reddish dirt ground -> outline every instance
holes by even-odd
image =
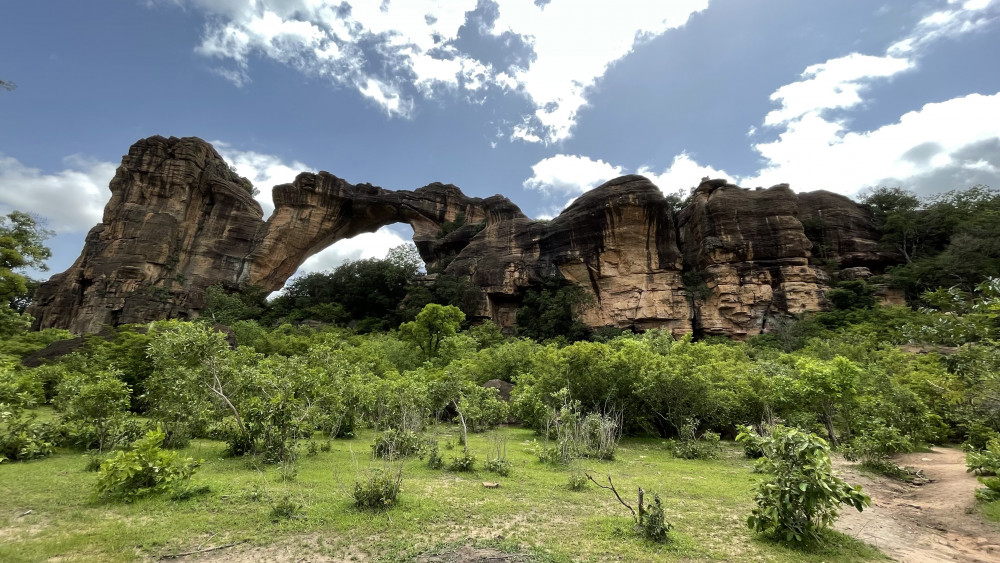
[[[976,510],[974,492],[980,485],[975,477],[966,471],[964,451],[952,448],[935,448],[930,452],[903,455],[894,460],[900,465],[922,470],[929,482],[920,486],[906,484],[886,477],[860,471],[854,466],[842,461],[835,462],[835,467],[850,484],[860,484],[872,500],[872,506],[859,513],[855,510],[843,511],[835,527],[841,531],[877,547],[892,558],[908,563],[964,562],[971,563],[1000,563],[1000,525],[984,520]]]

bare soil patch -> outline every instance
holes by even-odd
[[[861,484],[872,500],[872,506],[861,513],[845,509],[835,526],[838,530],[876,546],[892,558],[908,563],[964,562],[969,563],[1000,563],[1000,526],[985,520],[976,513],[974,491],[979,485],[975,477],[966,472],[964,451],[953,448],[934,448],[931,452],[901,455],[894,460],[900,465],[922,470],[930,482],[919,486],[906,484],[887,477],[861,471],[854,465],[839,459],[834,461],[835,467],[850,484]]]

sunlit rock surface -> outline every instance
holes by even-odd
[[[101,223],[89,232],[83,252],[71,268],[42,285],[30,310],[38,328],[59,327],[78,333],[97,332],[102,326],[149,321],[170,317],[195,318],[204,307],[205,289],[216,282],[233,289],[255,285],[269,291],[279,289],[308,257],[340,240],[398,222],[412,225],[415,243],[429,271],[467,277],[482,292],[478,315],[512,328],[524,290],[554,276],[577,285],[592,298],[580,315],[588,325],[637,329],[666,328],[677,334],[692,332],[741,338],[766,330],[769,318],[825,309],[830,271],[842,267],[880,270],[889,260],[877,250],[878,235],[864,209],[847,198],[827,192],[793,193],[786,184],[750,191],[720,180],[703,180],[684,209],[675,214],[660,189],[641,176],[623,176],[586,193],[551,221],[532,221],[506,197],[471,198],[452,185],[436,183],[411,191],[391,191],[367,184],[353,185],[327,172],[300,174],[293,183],[273,187],[274,212],[267,220],[248,190],[249,182],[237,176],[210,145],[200,139],[151,137],[134,143],[111,183],[112,196]]]

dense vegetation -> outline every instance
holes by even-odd
[[[620,442],[681,460],[717,458],[718,467],[749,469],[720,439],[739,436],[748,457],[762,457],[755,507],[747,487],[737,504],[753,530],[788,542],[844,542],[826,529],[841,504],[862,509],[868,498],[829,473],[829,447],[878,470],[898,475],[890,456],[926,444],[961,443],[969,452],[969,469],[983,475],[982,502],[998,503],[1000,455],[1000,279],[991,276],[998,254],[981,246],[974,271],[948,265],[962,259],[961,237],[987,237],[997,200],[994,193],[978,188],[922,202],[899,190],[876,190],[865,200],[885,227],[886,240],[908,258],[885,278],[915,296],[920,307],[879,307],[869,282],[844,282],[829,295],[836,310],[786,320],[747,342],[696,339],[653,329],[644,333],[585,330],[573,313],[586,304],[573,290],[554,282],[529,291],[518,317],[519,336],[506,336],[492,323],[469,325],[468,287],[441,275],[431,284],[413,286],[420,264],[412,250],[397,249],[385,259],[351,262],[332,272],[298,278],[272,303],[255,293],[229,294],[219,287],[210,290],[205,320],[227,324],[231,334],[213,329],[211,322],[163,321],[89,337],[72,353],[36,368],[22,367],[19,359],[68,334],[63,331],[30,332],[16,307],[29,285],[16,269],[45,260],[44,235],[27,216],[11,214],[0,227],[4,251],[0,277],[6,289],[0,353],[0,471],[28,460],[86,452],[97,477],[90,487],[105,502],[136,502],[151,495],[180,500],[221,494],[218,473],[257,470],[293,483],[310,459],[344,450],[370,452],[366,470],[356,462],[346,494],[358,510],[389,510],[420,491],[403,485],[412,473],[425,481],[440,470],[489,472],[496,479],[547,479],[534,464],[568,473],[568,490],[606,482],[581,470],[581,460],[600,465],[611,487],[625,467]],[[613,491],[634,516],[634,535],[684,548],[690,537],[662,479],[643,484],[627,474],[626,482],[641,487],[637,511]],[[308,502],[288,496],[268,499],[274,521],[291,521],[308,512]],[[509,403],[485,383],[493,379],[514,384]],[[520,445],[509,445],[511,430],[495,430],[513,418],[518,421]],[[220,456],[249,464],[221,468]],[[216,478],[198,482],[202,465]],[[188,458],[210,449],[212,460]],[[943,284],[942,267],[957,283]]]

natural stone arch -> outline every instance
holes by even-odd
[[[457,186],[435,183],[413,191],[391,191],[367,184],[353,185],[329,173],[301,173],[293,183],[276,186],[273,191],[275,211],[260,230],[255,247],[247,258],[249,267],[244,278],[237,281],[242,285],[255,285],[269,291],[279,289],[309,257],[337,242],[396,223],[406,223],[414,230],[413,240],[429,270],[440,269],[442,261],[461,252],[470,240],[460,227],[446,237],[442,232],[443,225],[460,222],[465,226],[485,226],[487,205],[482,199],[466,197]]]
[[[585,324],[640,329],[659,327],[678,333],[695,332],[743,337],[761,332],[766,317],[824,308],[828,276],[810,264],[811,246],[801,220],[821,218],[832,258],[843,264],[879,268],[893,259],[877,251],[878,235],[864,209],[847,198],[827,192],[796,194],[785,185],[749,191],[722,180],[704,180],[677,216],[658,188],[642,176],[623,176],[587,192],[549,222],[532,221],[505,197],[471,198],[452,185],[434,183],[412,191],[392,191],[366,184],[353,185],[327,172],[300,174],[293,183],[273,188],[275,210],[267,220],[248,190],[249,182],[234,173],[212,146],[200,139],[151,137],[133,144],[109,186],[112,194],[101,222],[88,233],[84,250],[72,267],[42,284],[29,311],[37,328],[66,328],[76,333],[98,332],[105,325],[145,322],[165,318],[195,318],[204,307],[205,289],[218,282],[233,290],[255,285],[269,291],[282,287],[308,257],[335,242],[394,223],[410,224],[419,253],[430,271],[465,277],[483,292],[479,315],[512,326],[522,290],[546,278],[560,277],[590,293],[595,305],[582,312]],[[684,272],[697,273],[705,283],[708,294],[696,297],[683,283]]]

